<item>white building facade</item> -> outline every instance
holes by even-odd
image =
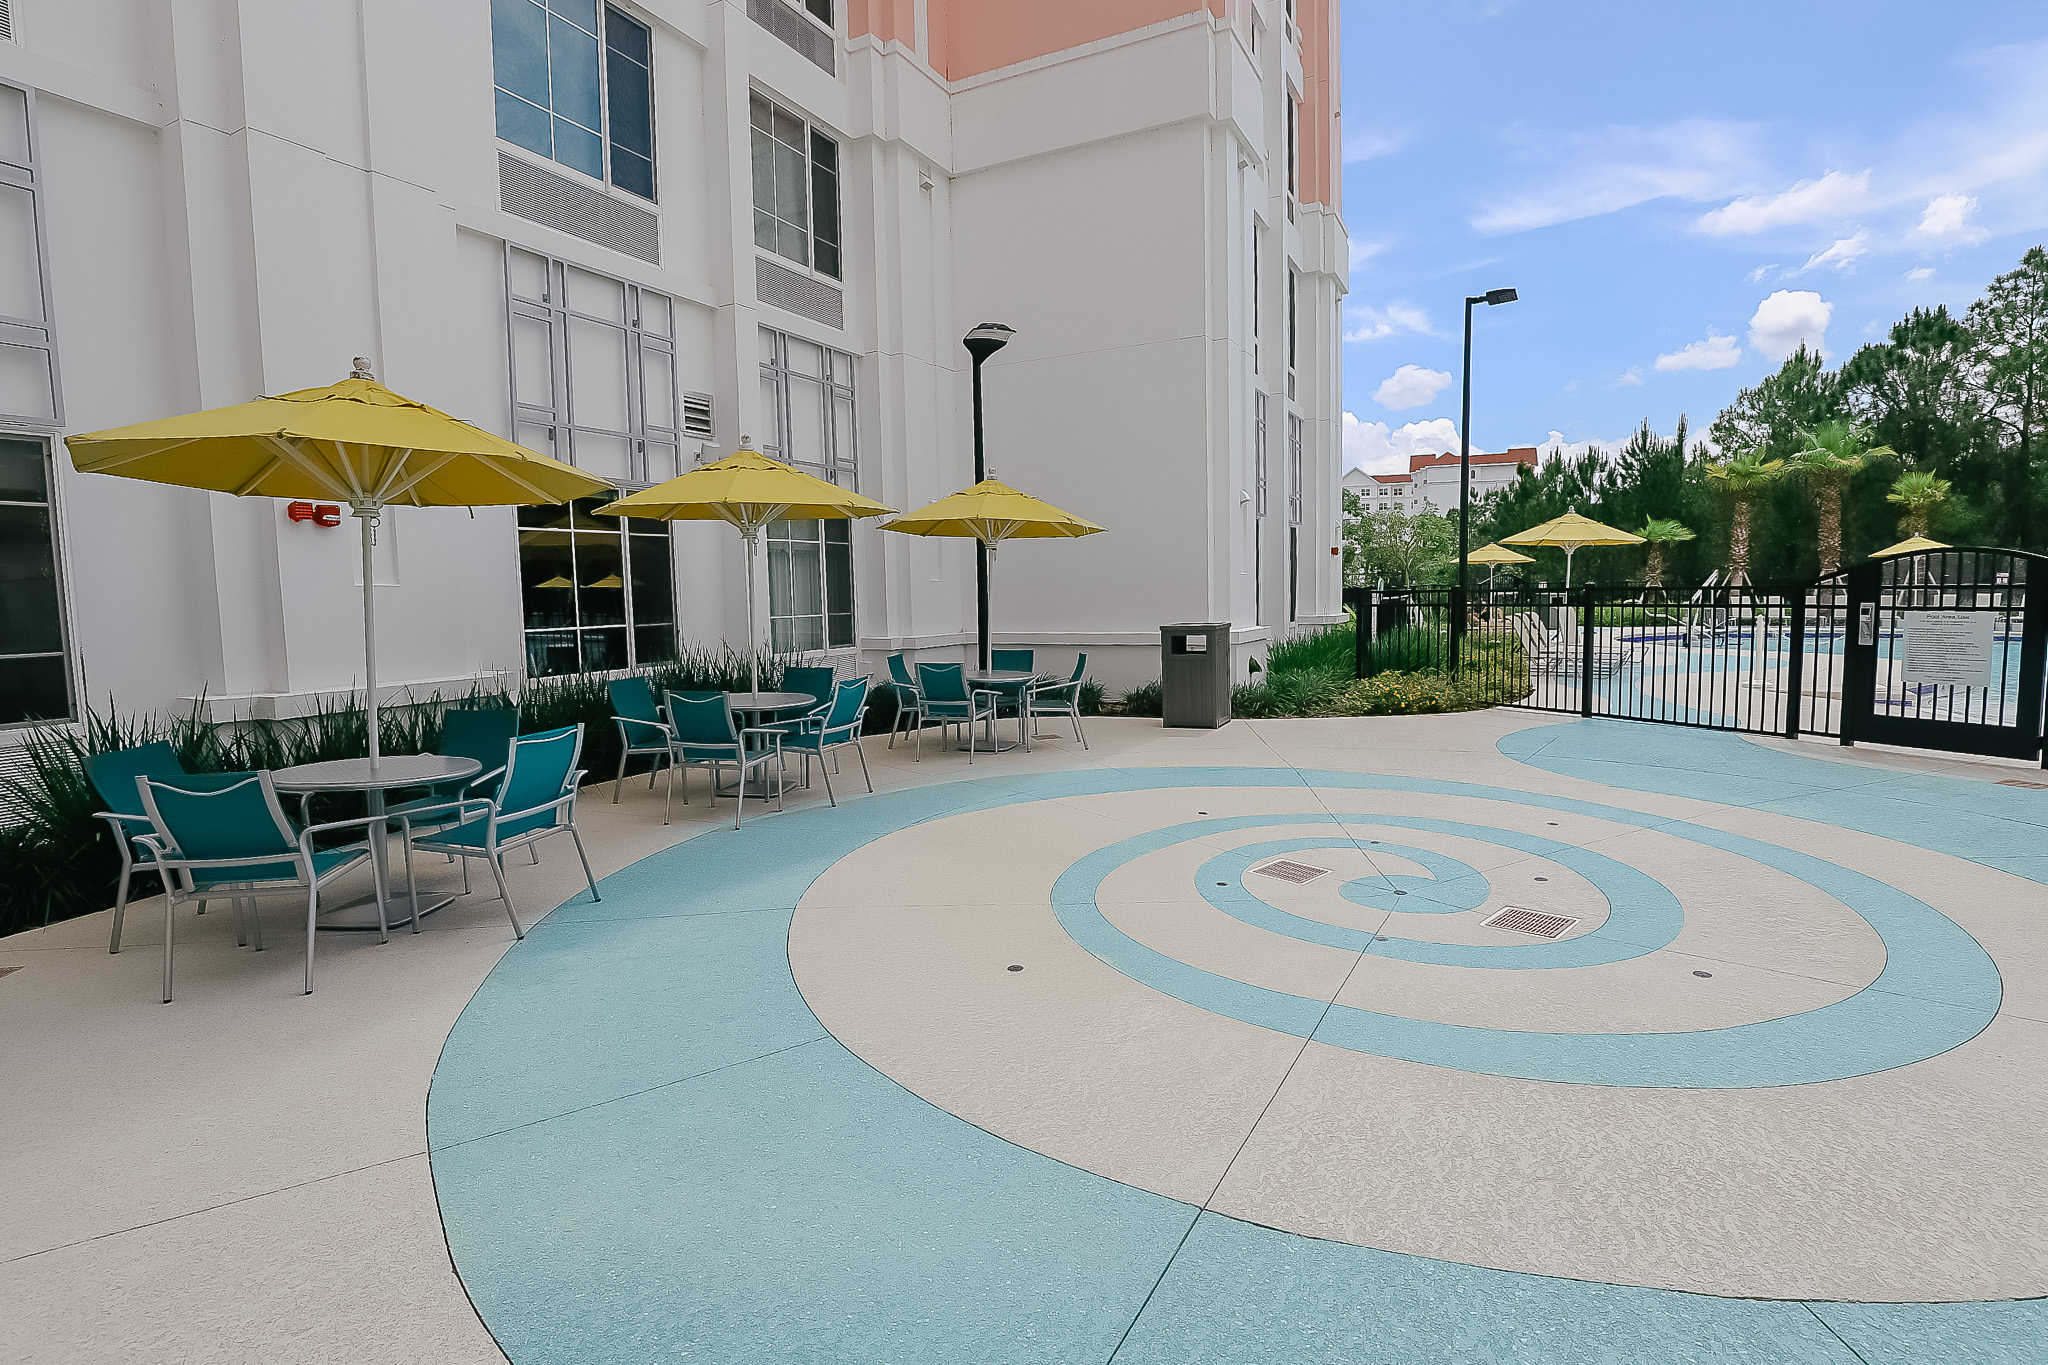
[[[1159,623],[1229,621],[1244,662],[1291,630],[1339,619],[1340,311],[1349,249],[1338,203],[1336,0],[615,0],[14,0],[0,64],[0,731],[94,711],[157,712],[202,698],[215,715],[287,715],[356,687],[363,671],[356,536],[278,504],[77,474],[62,436],[337,381],[361,355],[390,387],[635,489],[751,444],[905,510],[972,481],[966,330],[1000,320],[1019,334],[985,369],[989,468],[1004,479],[1109,527],[1106,536],[1005,548],[993,603],[994,634],[1058,671],[1081,649],[1112,688],[1156,677]],[[743,560],[729,527],[604,522],[580,508],[393,510],[379,529],[379,671],[394,699],[666,662],[680,647],[744,639]],[[776,648],[879,674],[888,652],[958,659],[975,626],[972,545],[794,522],[771,531],[757,605]]]
[[[1410,514],[1432,511],[1440,514],[1456,511],[1461,498],[1461,461],[1456,453],[1411,456],[1407,473],[1372,474],[1358,468],[1346,471],[1341,481],[1342,490],[1358,495],[1362,512],[1394,510]],[[1471,452],[1471,496],[1475,505],[1489,494],[1514,485],[1524,468],[1534,470],[1540,462],[1537,447],[1519,447],[1497,452]]]

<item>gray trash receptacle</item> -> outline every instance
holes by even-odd
[[[1161,676],[1163,725],[1170,727],[1217,728],[1231,720],[1231,627],[1227,624],[1202,623],[1161,626]]]

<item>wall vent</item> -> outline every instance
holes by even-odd
[[[716,433],[715,415],[712,396],[698,393],[683,393],[682,398],[682,432],[687,436],[702,438],[714,437]]]
[[[797,273],[765,258],[756,257],[756,293],[760,301],[834,329],[844,329],[844,297],[842,291],[811,277]]]
[[[0,747],[0,827],[16,826],[28,822],[31,812],[20,792],[33,781],[35,771],[31,750],[25,746]]]
[[[14,41],[14,27],[11,14],[11,5],[10,0],[0,0],[0,41]]]
[[[774,36],[829,74],[836,74],[836,36],[812,21],[787,0],[748,0],[747,11],[750,17]]]
[[[660,264],[658,214],[601,193],[540,168],[520,158],[500,152],[501,205],[506,212],[654,264]]]

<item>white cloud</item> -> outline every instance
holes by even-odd
[[[1823,351],[1825,335],[1834,307],[1815,292],[1778,290],[1760,302],[1749,324],[1749,343],[1769,360],[1781,361],[1791,354],[1803,340],[1813,350]]]
[[[1484,233],[1516,232],[1610,214],[1665,197],[1703,203],[1730,193],[1757,174],[1756,129],[1751,125],[1711,120],[1691,120],[1650,128],[1613,126],[1572,135],[1525,139],[1525,157],[1540,176],[1536,184],[1490,205],[1473,218],[1471,226]]]
[[[1452,382],[1452,376],[1447,372],[1424,368],[1413,364],[1403,364],[1377,387],[1374,394],[1376,401],[1390,410],[1403,410],[1429,403]]]
[[[1659,354],[1655,362],[1655,369],[1660,372],[1711,371],[1731,368],[1740,362],[1741,345],[1735,336],[1710,333],[1705,339],[1692,342],[1672,353]]]
[[[1907,282],[1916,283],[1922,282],[1932,277],[1936,273],[1932,267],[1920,266],[1905,272],[1904,278]]]
[[[1557,454],[1568,461],[1583,456],[1590,449],[1598,448],[1604,455],[1611,457],[1626,441],[1597,439],[1576,441],[1568,441],[1560,431],[1552,429],[1548,434],[1548,438],[1537,446],[1540,458],[1547,459]]]
[[[1388,156],[1398,152],[1408,143],[1408,133],[1380,129],[1358,128],[1347,131],[1343,144],[1343,160],[1346,165],[1358,164]]]
[[[1838,219],[1868,204],[1871,173],[1867,170],[1853,174],[1832,170],[1816,180],[1802,180],[1778,194],[1740,197],[1702,216],[1694,226],[1712,236],[1750,235],[1781,227]]]
[[[1847,270],[1858,260],[1869,253],[1869,233],[1860,229],[1851,236],[1839,239],[1826,248],[1810,257],[1797,273],[1806,273],[1822,267],[1830,267],[1838,271]]]
[[[1957,193],[1938,195],[1926,205],[1914,235],[1923,240],[1953,242],[1959,245],[1969,245],[1983,240],[1987,234],[1972,222],[1980,204],[1976,197]]]
[[[1344,336],[1345,342],[1370,342],[1405,334],[1438,336],[1423,309],[1402,303],[1392,303],[1381,307],[1361,305],[1347,309],[1347,323]]]
[[[1349,244],[1349,264],[1353,271],[1358,270],[1387,249],[1388,243],[1352,239]]]
[[[1780,269],[1775,263],[1760,265],[1751,271],[1747,277],[1747,281],[1752,285],[1760,284],[1770,275]]]
[[[1458,450],[1459,439],[1456,423],[1448,418],[1411,422],[1392,429],[1384,422],[1363,422],[1353,413],[1346,411],[1343,420],[1345,468],[1360,468],[1372,473],[1407,472],[1411,455],[1440,453]]]
[[[1644,382],[1644,378],[1640,367],[1631,367],[1616,377],[1615,384],[1620,387],[1641,387]]]

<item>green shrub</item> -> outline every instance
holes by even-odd
[[[1371,640],[1367,662],[1368,677],[1390,672],[1412,673],[1441,670],[1448,665],[1448,642],[1445,634],[1438,629],[1416,626],[1400,626],[1381,632]]]
[[[1127,691],[1122,698],[1122,713],[1129,716],[1158,718],[1162,715],[1162,703],[1161,682],[1154,680]]]

